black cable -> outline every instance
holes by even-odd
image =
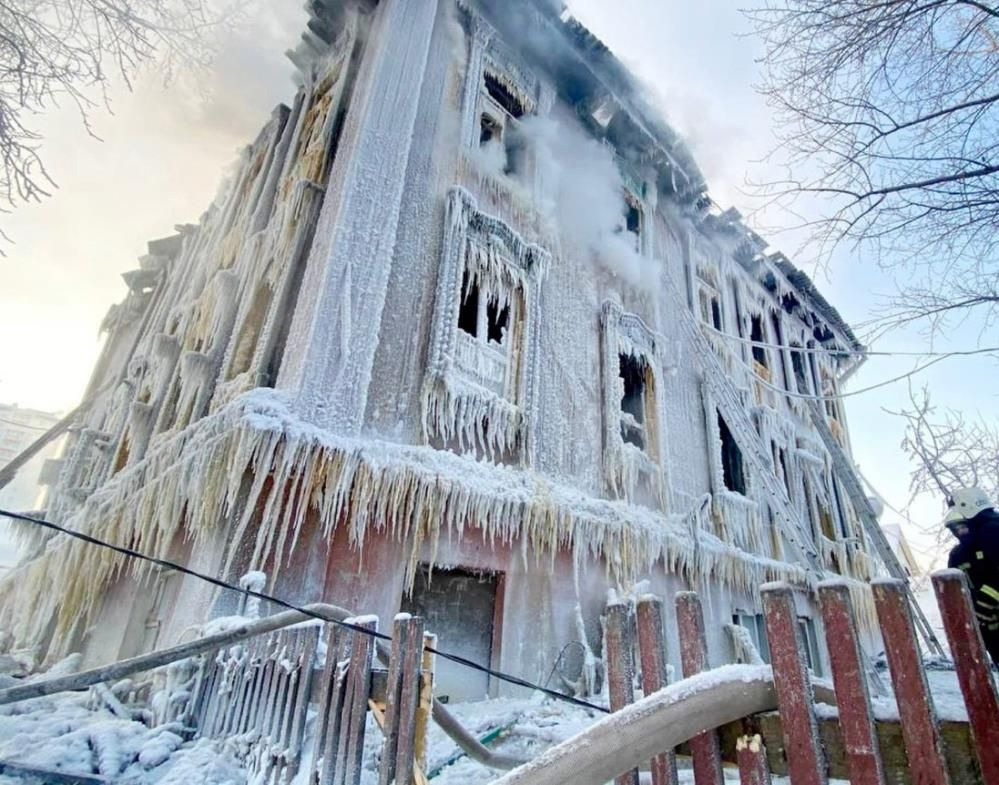
[[[259,599],[266,600],[287,609],[299,612],[307,616],[385,641],[392,641],[391,636],[343,621],[327,619],[313,612],[277,597],[237,586],[210,575],[198,572],[175,562],[150,556],[130,548],[116,545],[77,531],[72,530],[46,520],[1,509],[0,516],[38,525],[67,535],[85,542],[112,550],[129,557],[147,561],[162,567],[183,573],[217,586]],[[609,709],[489,668],[457,655],[430,647],[425,647],[426,651],[461,665],[471,668],[512,684],[541,692],[549,696],[565,702],[604,713],[610,713]]]

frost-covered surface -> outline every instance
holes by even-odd
[[[0,759],[51,770],[75,774],[98,774],[119,785],[243,785],[245,776],[241,765],[224,746],[205,740],[184,744],[175,727],[168,725],[150,729],[140,722],[118,718],[106,710],[89,708],[90,697],[81,693],[36,699],[5,707],[0,712]],[[21,782],[19,778],[11,776],[0,781],[6,783]]]
[[[487,543],[517,543],[526,561],[549,559],[560,549],[572,550],[577,561],[600,558],[613,578],[628,584],[658,563],[669,573],[710,580],[747,592],[767,580],[781,579],[803,586],[807,579],[801,567],[749,554],[700,530],[695,514],[667,516],[643,507],[595,498],[537,475],[430,448],[340,437],[297,419],[281,392],[258,388],[153,448],[143,461],[123,471],[91,496],[70,525],[76,529],[162,557],[184,522],[196,550],[228,516],[247,473],[253,477],[242,513],[226,541],[241,544],[258,509],[272,525],[256,529],[250,567],[255,568],[293,545],[308,509],[315,509],[326,536],[344,519],[354,545],[360,547],[372,531],[383,531],[411,543],[416,565],[425,542],[433,549],[440,535],[450,532],[460,535],[472,524]],[[94,610],[106,584],[124,565],[119,555],[60,536],[51,540],[44,555],[12,572],[3,583],[7,628],[24,637],[30,618],[17,616],[17,609],[35,608],[55,584],[65,587],[58,613],[62,629]],[[229,550],[225,570],[237,551]]]
[[[87,694],[63,695],[26,701],[0,710],[0,759],[64,772],[101,774],[122,785],[247,785],[247,775],[234,744],[203,739],[183,744],[175,726],[166,725],[151,729],[137,721],[118,718],[103,708],[94,708],[93,699]],[[488,745],[495,751],[530,760],[556,744],[574,736],[607,715],[536,694],[527,699],[501,699],[450,705],[449,710],[477,738],[500,728],[499,738]],[[433,781],[442,785],[487,785],[500,774],[461,755],[457,745],[433,723],[428,738],[427,772],[440,771]],[[942,720],[967,720],[953,670],[931,670],[928,674],[937,713]],[[704,674],[689,682],[693,690],[734,677],[742,679],[765,677],[771,672],[769,666],[726,666]],[[366,736],[362,784],[374,785],[382,741],[382,734],[369,714]],[[301,770],[293,783],[305,785],[311,752],[315,715],[310,711]],[[892,698],[873,700],[874,715],[880,720],[898,720],[897,711]],[[819,717],[836,717],[836,708],[820,704],[815,708]],[[680,760],[680,779],[685,783],[692,781],[687,762]],[[0,785],[22,783],[21,778],[0,776]],[[684,688],[677,686],[672,689],[682,695]]]

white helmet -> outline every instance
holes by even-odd
[[[947,517],[947,521],[967,520],[973,518],[980,512],[994,507],[992,502],[983,490],[977,487],[957,489],[948,501],[950,508]]]

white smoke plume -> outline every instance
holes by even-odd
[[[545,193],[545,202],[542,207],[560,227],[563,240],[574,251],[588,254],[610,272],[635,285],[648,283],[653,277],[654,265],[634,248],[632,235],[624,231],[626,203],[624,199],[625,187],[611,151],[598,141],[585,135],[582,130],[550,118],[531,117],[522,123],[522,134],[535,150],[535,158]]]

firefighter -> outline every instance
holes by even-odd
[[[994,504],[983,490],[974,487],[956,490],[948,501],[950,509],[943,523],[959,541],[950,552],[947,566],[965,571],[971,585],[973,603],[984,643],[994,663],[999,664],[999,515],[994,508]]]

